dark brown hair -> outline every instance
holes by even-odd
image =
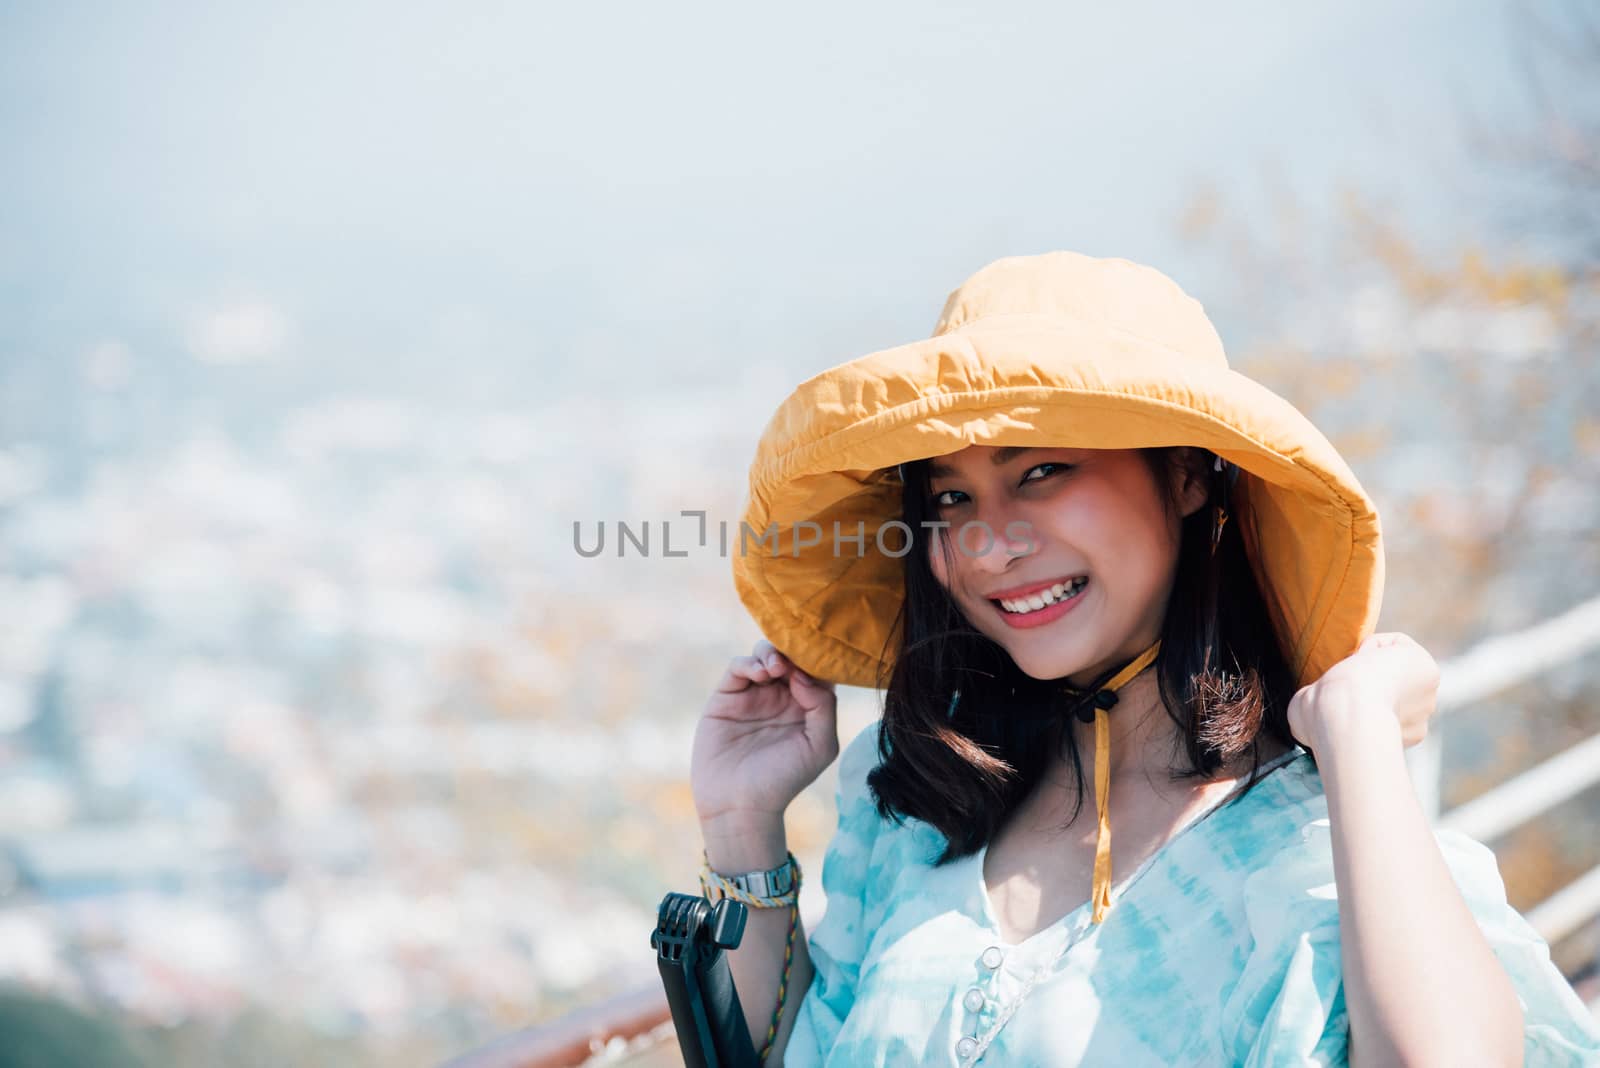
[[[1059,754],[1069,759],[1077,785],[1074,821],[1084,802],[1085,779],[1062,680],[1039,681],[1025,674],[1002,647],[973,628],[928,564],[928,540],[934,515],[927,460],[902,465],[902,519],[912,531],[912,546],[903,557],[905,596],[896,628],[898,650],[887,684],[879,741],[880,763],[867,777],[879,812],[886,819],[918,818],[942,832],[947,842],[938,864],[971,854],[989,842]],[[1240,518],[1232,507],[1215,555],[1211,551],[1212,530],[1227,474],[1212,472],[1213,453],[1168,446],[1141,450],[1170,516],[1178,512],[1172,466],[1206,464],[1211,494],[1206,504],[1182,520],[1177,569],[1162,626],[1160,651],[1155,663],[1162,704],[1179,729],[1179,745],[1173,755],[1175,778],[1213,777],[1224,763],[1249,753],[1251,771],[1243,794],[1256,784],[1263,735],[1296,746],[1287,723],[1287,706],[1296,689],[1246,552]]]

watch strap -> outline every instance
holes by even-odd
[[[757,907],[780,907],[792,903],[796,898],[801,878],[801,868],[791,852],[786,854],[785,862],[775,868],[731,874],[715,872],[709,866],[709,860],[705,857],[701,875],[702,886],[709,898],[713,889],[719,891],[721,897],[731,897]]]

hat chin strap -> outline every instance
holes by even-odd
[[[1093,923],[1101,924],[1110,906],[1111,872],[1111,832],[1109,820],[1110,733],[1108,711],[1118,702],[1117,691],[1153,663],[1161,645],[1159,639],[1108,679],[1083,690],[1067,689],[1074,699],[1072,709],[1079,719],[1087,723],[1092,716],[1095,727],[1095,791],[1098,826],[1092,890]]]

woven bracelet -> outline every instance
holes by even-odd
[[[708,858],[703,852],[703,862],[700,874],[700,881],[705,896],[709,899],[731,898],[754,908],[778,908],[796,904],[803,873],[798,862],[791,853],[787,854],[787,861],[794,866],[795,875],[793,887],[785,894],[771,897],[752,894],[742,889],[711,869]]]
[[[777,999],[777,1004],[758,1059],[764,1064],[773,1047],[785,1004],[791,965],[793,957],[793,949],[799,915],[798,902],[791,906],[790,923],[786,940],[784,963]]]

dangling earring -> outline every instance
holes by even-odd
[[[1214,465],[1214,471],[1224,476],[1219,479],[1218,500],[1215,506],[1214,522],[1211,543],[1211,555],[1215,555],[1218,549],[1223,530],[1229,517],[1227,509],[1228,491],[1238,471],[1237,466],[1229,464],[1225,473],[1224,460],[1217,455]]]

